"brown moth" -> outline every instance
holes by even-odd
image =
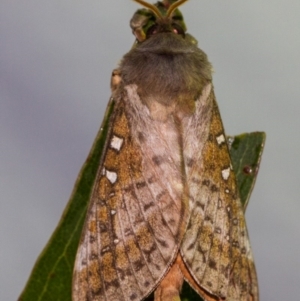
[[[155,6],[140,0],[134,0],[147,8],[138,11],[131,20],[131,27],[137,39],[136,44],[123,58],[118,69],[113,73],[111,101],[113,105],[106,142],[100,163],[75,263],[73,281],[73,301],[141,301],[155,289],[155,301],[180,301],[179,295],[184,278],[204,300],[258,301],[258,284],[243,211],[230,158],[222,123],[212,86],[212,68],[205,53],[197,47],[197,41],[185,32],[186,28],[177,7],[188,0],[158,2]]]

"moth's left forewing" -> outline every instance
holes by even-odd
[[[182,177],[181,168],[181,158],[177,127],[172,118],[165,122],[153,120],[148,108],[142,102],[137,93],[135,84],[118,88],[114,94],[115,101],[114,108],[109,121],[110,125],[106,139],[106,144],[98,170],[83,231],[76,258],[73,281],[73,301],[93,300],[140,301],[153,291],[170,267],[176,256],[186,227],[188,210],[184,188],[185,184]]]
[[[221,119],[211,84],[204,88],[201,98],[196,101],[196,110],[195,115],[190,121],[189,125],[185,130],[184,156],[187,181],[189,188],[189,195],[191,215],[187,229],[181,247],[181,254],[188,269],[199,286],[209,293],[218,298],[226,298],[226,300],[258,300],[257,281],[253,260],[242,207],[232,166]],[[197,112],[201,106],[203,111]]]

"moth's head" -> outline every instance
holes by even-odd
[[[146,2],[142,0],[133,0],[146,7],[137,11],[132,18],[130,22],[130,25],[138,43],[140,43],[154,35],[161,33],[171,33],[182,36],[184,39],[186,35],[186,27],[181,13],[177,8],[188,0],[164,0],[163,2],[159,1],[154,5]],[[197,42],[195,39],[195,45]],[[189,34],[189,39],[191,37]]]

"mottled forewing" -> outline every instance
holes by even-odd
[[[206,130],[197,119],[201,119],[201,115],[194,117],[193,125],[186,129],[186,139],[184,147],[184,154],[186,165],[187,181],[189,188],[189,194],[191,215],[181,248],[181,253],[188,269],[199,286],[210,294],[216,296],[216,300],[223,298],[231,301],[258,300],[257,279],[248,237],[244,215],[230,158],[222,123],[212,88],[210,86],[210,93],[206,92],[207,96],[206,101],[211,104],[210,108],[211,112],[209,121],[206,125]],[[197,148],[197,137],[202,131],[207,131],[207,139],[200,153]]]
[[[174,157],[168,155],[167,143],[166,138],[161,136],[163,131],[158,125],[148,124],[151,120],[148,109],[141,102],[136,92],[136,87],[125,87],[121,92],[117,93],[105,150],[100,165],[92,194],[81,241],[78,250],[74,269],[73,284],[73,301],[84,301],[88,300],[99,301],[128,301],[141,300],[153,290],[166,272],[174,259],[179,247],[179,243],[183,235],[183,222],[186,221],[187,207],[183,200],[183,187],[180,162],[181,158],[179,154]],[[173,183],[177,183],[175,190],[170,183],[171,174]]]

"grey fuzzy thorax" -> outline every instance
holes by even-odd
[[[211,81],[211,66],[205,53],[195,45],[181,36],[173,33],[158,33],[141,43],[136,45],[130,52],[125,55],[120,65],[121,74],[124,85],[136,84],[138,88],[138,92],[141,97],[146,103],[150,99],[154,99],[158,102],[167,106],[172,105],[178,105],[188,111],[193,110],[194,106],[194,101],[200,97],[203,88],[207,83]]]

